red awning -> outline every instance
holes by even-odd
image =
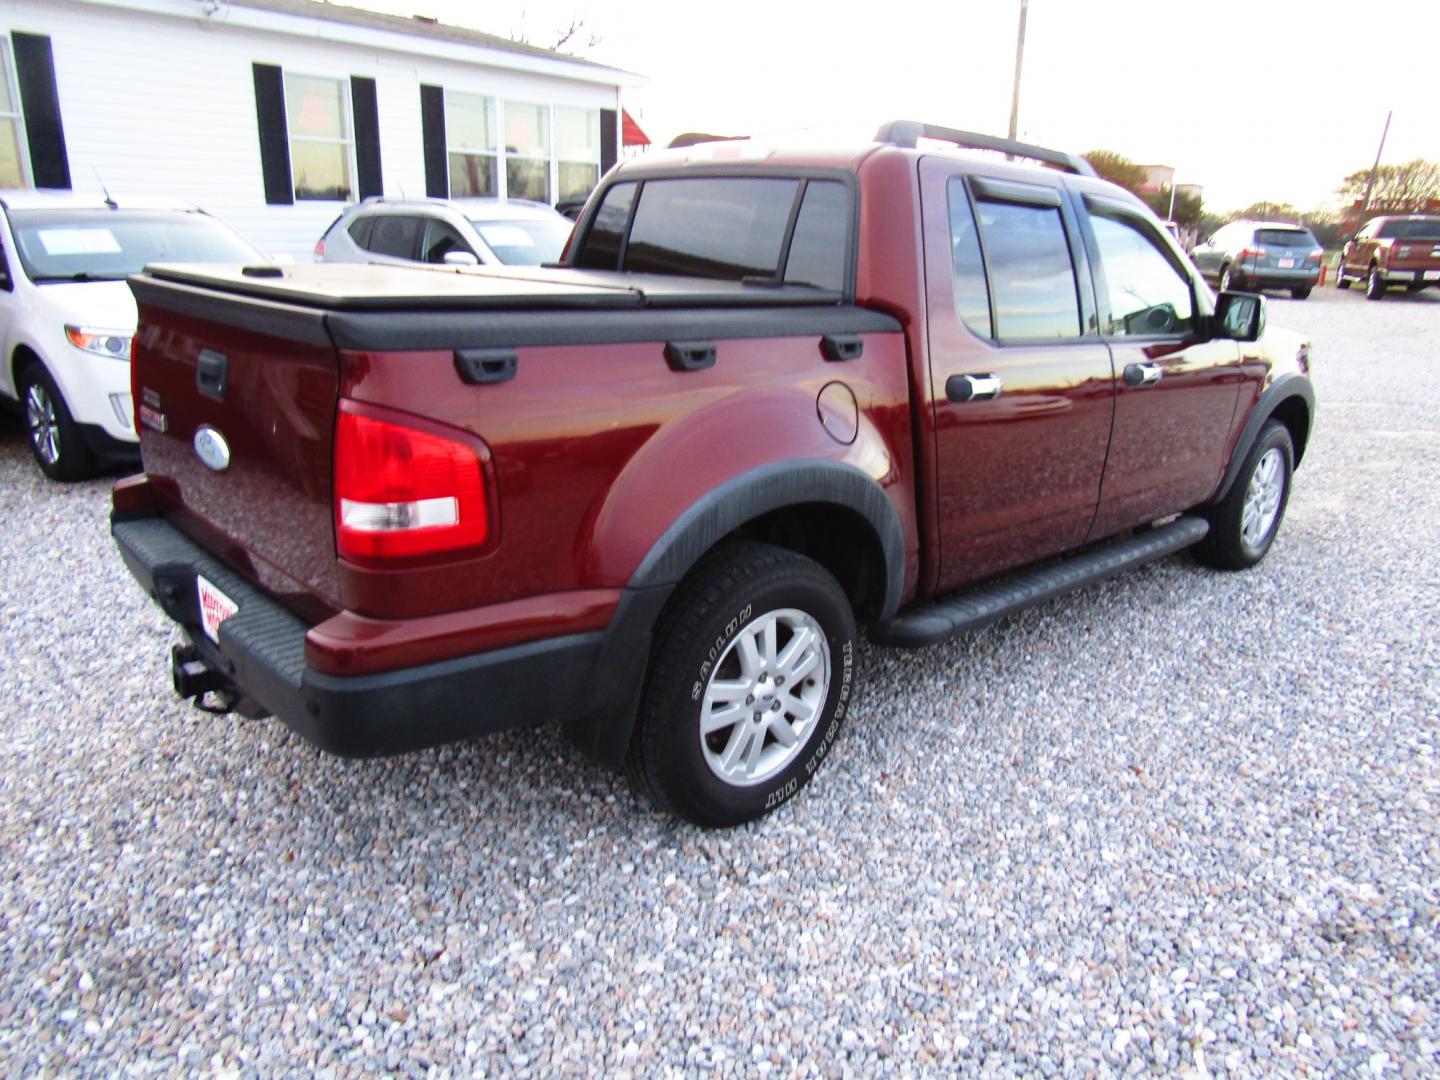
[[[622,110],[622,145],[627,147],[632,146],[650,146],[651,141],[626,110]]]

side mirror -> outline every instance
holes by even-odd
[[[479,261],[475,254],[469,251],[457,250],[445,253],[442,258],[443,265],[470,267],[479,266]]]
[[[1265,299],[1260,295],[1230,291],[1219,293],[1214,317],[1217,337],[1245,342],[1255,342],[1264,333],[1266,318]]]

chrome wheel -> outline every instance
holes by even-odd
[[[59,426],[54,403],[44,386],[33,382],[27,389],[25,399],[25,411],[27,431],[36,456],[44,463],[53,466],[58,463],[60,455],[60,439]]]
[[[798,609],[779,609],[760,615],[741,628],[720,657],[707,682],[700,714],[699,733],[705,760],[711,771],[725,783],[743,787],[761,783],[787,767],[802,751],[819,720],[827,698],[831,675],[829,644],[818,620]]]
[[[1231,290],[1233,286],[1233,276],[1230,266],[1225,266],[1221,272],[1219,282],[1219,291],[1223,292]]]
[[[1260,548],[1274,525],[1281,506],[1285,484],[1285,464],[1283,451],[1278,447],[1271,447],[1259,460],[1251,477],[1241,515],[1241,537],[1245,544],[1254,550]]]

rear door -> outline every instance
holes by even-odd
[[[1217,486],[1243,377],[1239,344],[1229,339],[1209,340],[1198,303],[1197,288],[1179,255],[1144,211],[1123,201],[1087,194],[1080,202],[1095,272],[1100,328],[1111,352],[1117,377],[1114,428],[1092,540],[1181,511],[1207,498]]]
[[[1081,545],[1094,517],[1110,432],[1114,392],[1110,352],[1098,336],[1086,258],[1073,215],[1056,182],[1022,182],[971,173],[957,162],[927,157],[921,163],[925,248],[931,407],[934,411],[941,591]]]

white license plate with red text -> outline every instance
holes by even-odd
[[[203,630],[207,637],[217,643],[220,624],[238,612],[238,605],[214,585],[202,576],[197,575],[196,582]]]
[[[1279,268],[1293,268],[1295,261],[1293,258],[1279,258],[1278,262]]]

